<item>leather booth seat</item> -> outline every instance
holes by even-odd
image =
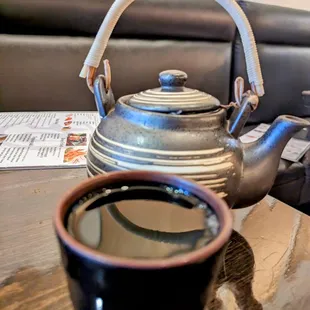
[[[116,97],[158,86],[158,73],[164,69],[175,68],[186,71],[189,77],[187,86],[211,93],[225,105],[234,99],[232,94],[234,77],[241,76],[247,79],[244,60],[244,55],[237,30],[229,15],[213,0],[144,0],[133,3],[121,18],[114,32],[105,56],[111,62],[113,81],[112,86]],[[105,15],[113,0],[77,0],[72,2],[61,0],[2,0],[0,7],[1,30],[0,41],[0,86],[0,111],[67,110],[95,110],[94,101],[83,80],[78,75],[93,39]],[[302,100],[302,91],[310,89],[310,12],[240,1],[241,6],[248,16],[257,40],[267,94],[261,100],[259,108],[252,114],[245,131],[249,130],[261,122],[270,123],[280,114],[290,114],[306,118],[310,116],[310,100]],[[277,198],[297,207],[310,202],[310,155],[306,154],[299,164],[281,160],[277,177],[271,193]]]
[[[302,96],[302,92],[310,88],[310,12],[243,1],[239,1],[241,6],[250,20],[256,39],[264,78],[266,95],[261,98],[259,107],[250,117],[248,124],[269,123],[282,114],[289,114],[305,118],[310,117],[310,96]],[[270,194],[291,205],[295,206],[310,205],[310,170],[309,153],[300,162],[294,163],[281,159],[277,177],[273,188]],[[245,61],[240,39],[237,34],[234,46],[233,78],[246,75]],[[303,139],[310,139],[306,130],[296,135]]]

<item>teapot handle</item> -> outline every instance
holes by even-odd
[[[255,39],[251,26],[244,12],[235,0],[214,0],[218,3],[228,12],[233,19],[240,33],[245,54],[248,77],[253,92],[259,96],[264,96],[264,91],[263,80],[261,70]],[[127,7],[136,0],[115,0],[107,14],[98,32],[85,61],[82,69],[80,73],[80,77],[87,78],[89,84],[93,83],[96,67],[97,69],[108,43],[110,37],[120,17]]]
[[[107,86],[106,77],[103,75],[98,75],[95,80],[93,84],[93,91],[97,108],[98,111],[101,118],[103,118],[114,108],[115,102],[113,94],[111,88],[107,89],[106,84]]]

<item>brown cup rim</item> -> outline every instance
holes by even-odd
[[[100,175],[87,179],[64,195],[57,207],[54,217],[54,227],[58,236],[64,244],[76,253],[81,256],[99,263],[116,267],[143,269],[153,269],[177,267],[200,262],[211,256],[221,249],[229,239],[232,233],[233,221],[233,216],[227,204],[212,191],[187,179],[182,178],[178,176],[158,172],[142,171],[120,171],[107,174]],[[79,242],[70,235],[64,226],[64,218],[67,211],[75,201],[90,191],[117,182],[128,180],[141,180],[158,182],[184,188],[200,198],[204,201],[208,202],[217,215],[220,223],[220,232],[213,241],[206,246],[188,253],[172,257],[159,259],[151,259],[147,260],[126,258],[109,255],[95,250],[88,247]]]

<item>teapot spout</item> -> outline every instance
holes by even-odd
[[[273,186],[277,173],[281,155],[287,143],[294,135],[296,133],[304,128],[310,127],[310,123],[306,120],[296,117],[286,115],[288,116],[279,116],[264,135],[258,140],[252,143],[244,144],[244,161],[243,174],[239,190],[238,198],[236,203],[236,207],[244,207],[252,205],[265,197]]]

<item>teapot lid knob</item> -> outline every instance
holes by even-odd
[[[165,89],[171,89],[175,88],[184,87],[188,77],[186,73],[182,71],[178,70],[168,70],[161,72],[159,75],[159,80],[162,88]]]

